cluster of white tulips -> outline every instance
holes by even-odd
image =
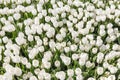
[[[119,80],[120,78],[120,0],[0,0],[0,80]]]

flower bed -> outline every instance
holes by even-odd
[[[87,0],[89,1],[83,0],[0,0],[0,80],[119,80],[120,78],[120,0]]]

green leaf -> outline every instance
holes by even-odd
[[[118,44],[120,44],[120,35],[118,38]]]

